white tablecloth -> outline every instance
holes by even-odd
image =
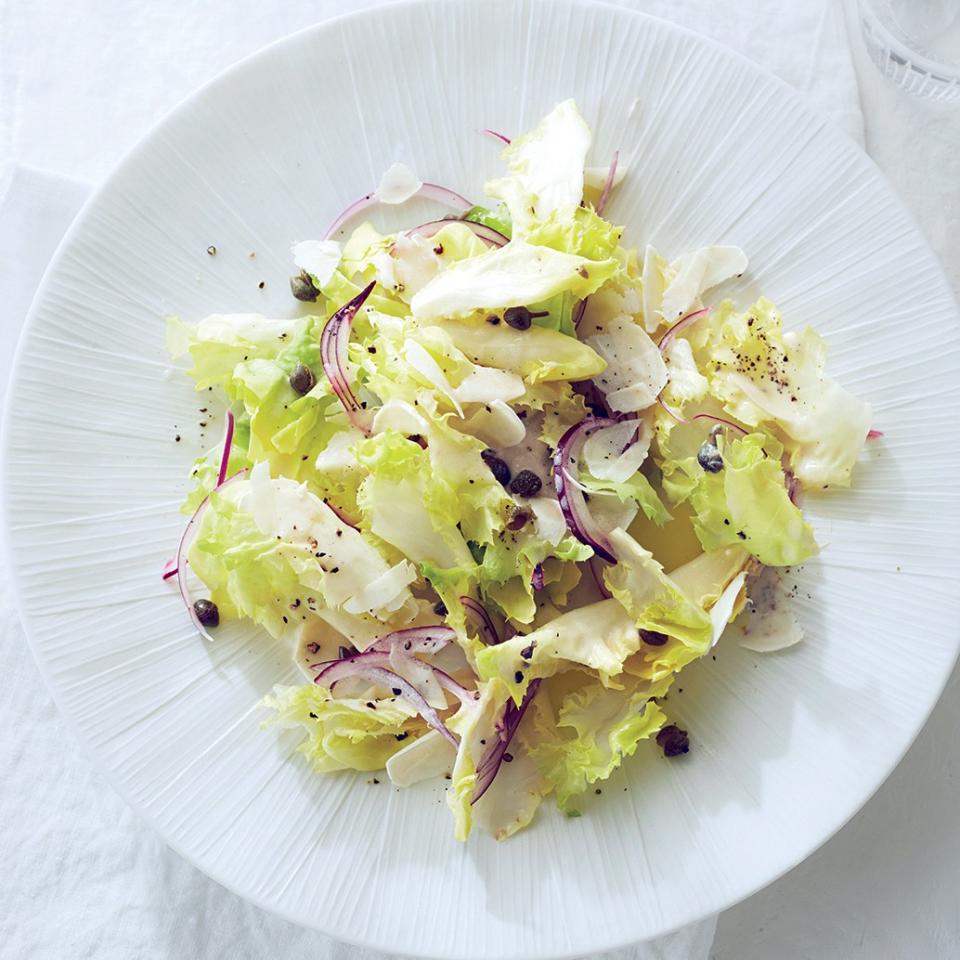
[[[0,659],[7,681],[0,707],[0,847],[5,855],[0,891],[0,956],[118,958],[365,958],[363,954],[260,912],[203,877],[143,828],[81,757],[29,659],[0,568]],[[340,0],[245,0],[223,7],[173,0],[158,5],[122,0],[80,3],[9,0],[0,4],[0,161],[6,166],[6,198],[0,212],[0,388],[24,312],[45,261],[86,187],[10,166],[29,162],[89,182],[100,180],[127,147],[163,113],[205,79],[268,41],[348,6]],[[949,697],[903,767],[851,826],[809,862],[772,887],[724,915],[711,955],[719,960],[855,957],[947,957],[959,942],[956,871],[960,833],[950,807],[949,779],[960,764],[949,733],[960,712],[960,698]],[[666,16],[729,44],[788,79],[859,140],[864,136],[855,76],[839,6],[830,0],[768,0],[718,5],[705,0],[651,0],[629,4]],[[854,43],[854,58],[867,96],[867,144],[889,167],[941,251],[957,252],[957,205],[945,207],[935,174],[958,172],[955,155],[925,153],[929,176],[918,186],[903,161],[927,141],[955,145],[958,128],[953,115],[932,113],[882,87]],[[710,921],[666,942],[636,950],[634,956],[700,960],[708,955],[714,925]],[[937,828],[907,832],[913,811]],[[897,140],[884,136],[884,117],[893,118]]]

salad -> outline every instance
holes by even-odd
[[[871,409],[827,376],[825,344],[813,329],[785,330],[778,308],[766,298],[744,306],[706,294],[747,269],[747,258],[737,246],[708,246],[668,259],[651,246],[627,247],[623,228],[602,216],[624,166],[588,167],[591,131],[570,99],[522,137],[502,140],[505,171],[486,185],[482,207],[395,164],[374,192],[349,207],[320,240],[295,243],[292,295],[304,305],[282,319],[246,314],[213,315],[194,324],[168,319],[168,345],[173,357],[188,356],[197,390],[213,392],[227,403],[224,441],[196,460],[184,510],[191,518],[164,576],[177,581],[193,623],[207,639],[222,621],[245,618],[291,650],[304,682],[276,688],[265,700],[271,724],[302,730],[301,754],[317,773],[382,770],[399,787],[439,777],[461,841],[475,824],[503,839],[528,825],[547,796],[573,816],[580,796],[609,776],[649,738],[669,757],[688,752],[689,733],[670,721],[666,697],[682,668],[706,655],[747,603],[762,571],[802,563],[819,549],[799,504],[804,489],[846,487],[871,426]],[[385,235],[359,215],[415,196],[441,201],[452,215]]]

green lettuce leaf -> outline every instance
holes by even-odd
[[[531,384],[556,381],[581,381],[595,376],[605,369],[605,361],[590,347],[574,338],[554,330],[533,326],[524,331],[515,330],[504,323],[493,325],[484,321],[447,320],[438,324],[460,350],[476,364],[515,372]]]
[[[463,219],[487,226],[499,232],[509,240],[512,234],[512,224],[509,211],[505,204],[501,203],[494,209],[481,205],[475,205],[464,215]]]
[[[263,727],[277,726],[289,729],[301,729],[306,736],[296,750],[303,754],[316,772],[325,773],[341,770],[373,771],[382,769],[391,757],[410,742],[409,738],[423,733],[426,725],[405,702],[398,698],[372,700],[333,697],[328,690],[312,683],[299,686],[278,686],[262,700],[262,705],[274,711],[276,715],[264,722]],[[370,707],[374,701],[376,709]]]
[[[725,465],[718,473],[709,473],[703,470],[694,458],[663,462],[664,487],[675,503],[688,498],[695,512],[694,529],[704,549],[710,551],[729,545],[741,545],[764,563],[775,566],[793,565],[802,562],[819,552],[812,530],[803,518],[802,512],[789,498],[784,474],[779,462],[780,446],[776,440],[760,432],[727,442],[721,435],[716,439]]]
[[[204,500],[215,488],[219,479],[219,470],[222,451],[222,442],[196,459],[190,475],[191,489],[180,510],[187,515],[192,515]],[[231,476],[241,470],[253,466],[248,454],[249,440],[249,422],[245,419],[236,421],[231,449],[228,471]]]
[[[802,483],[820,486],[849,486],[853,468],[871,426],[871,407],[843,389],[825,373],[826,347],[821,337],[809,327],[799,331],[783,331],[780,313],[771,301],[762,298],[749,311],[737,312],[726,302],[701,332],[695,328],[691,338],[705,358],[712,392],[724,401],[728,412],[745,424],[772,428],[782,442],[790,457],[790,468]]]
[[[188,555],[191,568],[206,585],[223,616],[247,616],[277,638],[287,632],[288,613],[295,606],[312,613],[320,607],[341,608],[352,614],[367,613],[386,621],[402,609],[417,610],[408,586],[417,579],[417,571],[405,560],[391,566],[363,534],[343,522],[330,507],[303,486],[287,478],[271,479],[264,463],[256,465],[249,476],[213,493]]]
[[[556,791],[558,806],[569,810],[571,799],[595,783],[607,779],[625,758],[634,754],[640,741],[653,736],[666,721],[663,710],[649,698],[665,694],[669,686],[669,679],[654,684],[633,680],[625,690],[610,689],[593,680],[585,680],[580,687],[564,697],[553,723],[537,730],[538,735],[531,749],[531,755],[543,775]]]
[[[671,515],[647,477],[643,473],[638,472],[627,480],[619,482],[611,480],[598,479],[587,474],[580,477],[580,483],[591,493],[599,495],[614,495],[622,503],[636,502],[648,519],[659,525],[663,525],[672,519]]]
[[[591,132],[572,99],[557,105],[533,130],[515,139],[501,153],[508,166],[508,175],[485,184],[486,194],[505,203],[510,212],[514,237],[524,237],[537,223],[553,218],[561,224],[572,220],[582,198],[584,161],[592,139]]]
[[[507,687],[518,704],[532,679],[547,677],[578,667],[596,671],[602,683],[609,684],[622,671],[624,660],[638,649],[640,642],[638,631],[633,619],[616,599],[610,599],[590,604],[564,613],[528,635],[519,635],[496,646],[487,647],[478,653],[476,659],[478,674],[484,679],[499,678]]]
[[[611,532],[609,539],[618,562],[604,569],[604,580],[608,589],[630,615],[635,625],[641,629],[662,633],[678,639],[699,656],[707,650],[711,637],[711,625],[709,617],[700,605],[684,592],[663,570],[659,563],[625,531],[618,529]]]
[[[494,312],[516,305],[536,305],[568,290],[578,300],[592,293],[618,270],[618,262],[612,258],[596,261],[515,239],[504,246],[456,263],[429,282],[412,298],[411,307],[414,318],[423,323],[444,318],[469,316],[477,311]]]

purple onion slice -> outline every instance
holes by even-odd
[[[436,625],[406,628],[391,632],[375,641],[367,650],[388,653],[396,648],[410,655],[418,653],[433,654],[447,646],[457,635],[450,626]]]
[[[577,459],[584,443],[591,433],[597,430],[617,424],[618,420],[605,417],[588,417],[567,430],[558,443],[554,456],[554,480],[560,506],[572,534],[581,542],[592,547],[597,555],[610,562],[616,562],[605,532],[601,530],[589,511],[583,493],[577,486],[578,478]]]
[[[545,585],[543,568],[542,563],[537,563],[533,570],[531,578],[531,586],[534,591],[538,591],[543,590]]]
[[[479,692],[475,690],[471,690],[465,687],[461,684],[451,675],[437,667],[432,667],[435,676],[441,687],[455,695],[462,703],[473,702],[478,698]]]
[[[333,662],[318,673],[313,682],[331,689],[338,681],[352,677],[362,678],[394,692],[395,696],[401,697],[417,710],[430,727],[438,731],[456,748],[459,742],[434,709],[409,681],[387,668],[390,664],[389,654],[365,652],[356,656]]]
[[[501,644],[501,639],[495,625],[483,605],[469,596],[460,596],[460,601],[476,624],[480,627],[480,633],[486,645],[491,646]]]
[[[498,140],[505,145],[510,145],[511,139],[498,132],[488,128],[484,128],[481,132],[486,135]]]
[[[596,585],[601,595],[605,599],[610,599],[612,595],[607,588],[603,580],[600,568],[601,561],[595,556],[588,559],[587,564]]]
[[[596,213],[601,216],[609,198],[613,187],[619,159],[619,150],[613,152],[607,177],[596,207]]]
[[[512,699],[507,702],[503,715],[497,724],[499,734],[494,743],[490,744],[477,766],[475,787],[471,804],[475,804],[484,794],[493,782],[507,753],[507,749],[517,730],[530,703],[537,693],[541,682],[539,678],[531,681],[519,706],[514,703]]]
[[[703,316],[709,313],[709,308],[703,308],[688,313],[670,327],[663,335],[658,344],[660,352],[663,353],[677,335],[685,329],[690,326]]]
[[[471,221],[457,218],[448,218],[429,221],[411,229],[406,232],[407,237],[418,236],[428,239],[434,236],[447,225],[458,223],[468,228],[483,242],[492,247],[501,247],[509,242],[507,237],[489,226]]]
[[[572,313],[572,320],[574,328],[578,330],[585,313],[589,297],[585,297],[576,304]]]
[[[699,420],[705,420],[721,424],[729,428],[734,430],[744,436],[748,435],[749,431],[740,425],[730,420],[714,415],[706,413],[698,413],[688,418],[684,418],[675,408],[668,404],[660,398],[656,402],[679,424],[687,424]]]
[[[458,211],[461,215],[467,212],[473,205],[470,201],[454,191],[440,185],[429,183],[423,183],[415,195],[427,198],[444,204]],[[324,235],[325,240],[332,239],[349,220],[366,210],[379,205],[381,202],[374,191],[359,198],[343,210],[331,224]]]
[[[234,434],[235,420],[233,412],[227,408],[225,431],[219,468],[217,485],[218,487],[224,483],[226,479]]]
[[[324,327],[320,342],[321,362],[332,389],[343,407],[348,418],[355,427],[368,436],[370,429],[365,412],[350,387],[347,372],[349,338],[352,324],[356,314],[370,295],[376,283],[372,280],[360,293],[336,311]]]
[[[885,433],[882,431],[874,429],[870,429],[867,434],[867,440],[879,439],[884,437]]]
[[[179,542],[175,560],[169,562],[165,571],[164,579],[168,579],[166,571],[170,563],[175,563],[177,583],[183,603],[197,631],[206,639],[212,642],[213,638],[199,619],[193,605],[193,600],[186,577],[187,563],[187,553],[200,522],[209,505],[213,494],[246,475],[248,471],[245,467],[228,480],[221,484],[203,499],[187,523]]]

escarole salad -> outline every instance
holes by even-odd
[[[668,259],[651,246],[633,249],[603,211],[625,169],[587,167],[592,134],[573,101],[566,101],[521,138],[503,141],[504,172],[487,183],[481,207],[394,164],[375,191],[348,208],[320,240],[295,243],[292,293],[304,306],[283,319],[235,313],[168,323],[168,343],[212,406],[214,391],[227,405],[224,441],[196,461],[184,510],[191,518],[163,577],[178,582],[188,613],[206,638],[224,620],[247,619],[290,648],[305,680],[270,693],[268,724],[300,729],[304,759],[319,773],[382,770],[399,787],[439,777],[460,840],[477,824],[502,839],[526,826],[549,794],[566,813],[650,738],[668,757],[688,752],[688,734],[670,720],[666,697],[680,670],[708,653],[743,607],[760,570],[803,563],[819,549],[799,504],[804,488],[846,487],[871,425],[871,409],[827,377],[824,342],[812,329],[787,330],[774,303],[704,302],[709,290],[747,270],[747,258],[737,246],[708,246]],[[385,235],[359,215],[414,196],[445,203],[451,215]]]

